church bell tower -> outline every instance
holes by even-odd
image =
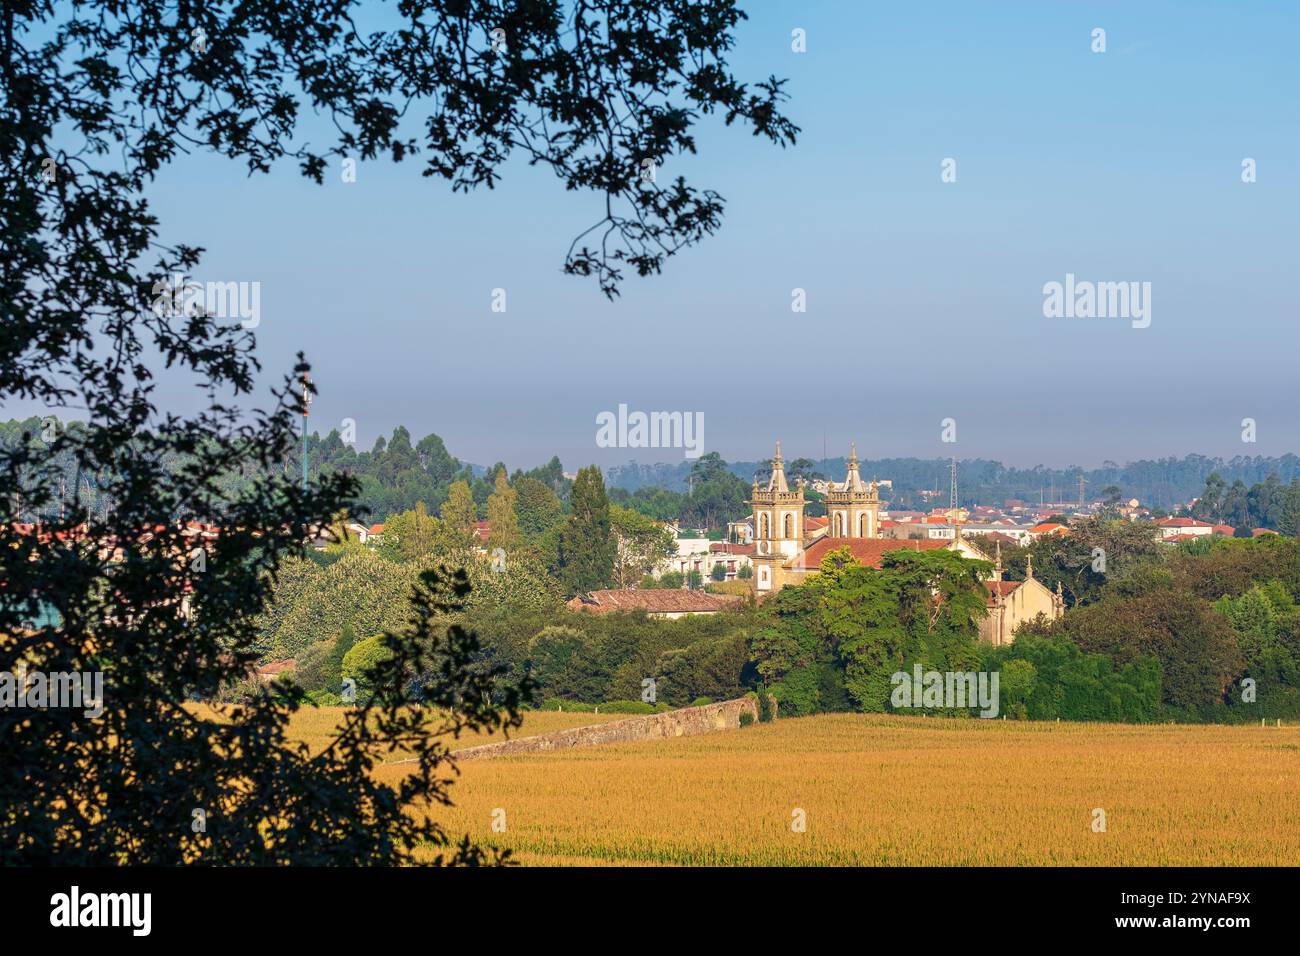
[[[828,521],[827,536],[839,538],[879,538],[879,513],[880,503],[877,485],[873,480],[869,485],[863,481],[859,472],[859,462],[854,443],[851,448],[846,479],[842,485],[833,485],[825,497]]]
[[[786,479],[779,441],[777,443],[772,465],[772,473],[765,488],[761,488],[756,478],[753,484],[749,505],[753,508],[755,553],[753,560],[755,568],[754,586],[757,592],[767,592],[779,589],[782,565],[801,551],[804,531],[804,490],[802,480],[792,492]]]

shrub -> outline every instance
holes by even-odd
[[[754,722],[754,716],[748,711],[743,711],[739,716],[739,723],[740,727],[746,727],[752,725]]]
[[[705,696],[701,696],[694,699],[689,706],[693,707],[704,706],[713,703],[713,700],[709,697]]]
[[[760,722],[770,722],[774,716],[774,711],[771,698],[767,691],[765,682],[760,682],[757,687],[756,691],[758,700],[758,718]]]
[[[375,636],[359,642],[346,653],[342,660],[342,677],[356,679],[359,685],[365,685],[365,674],[377,664],[391,656],[392,652],[384,645],[382,636]]]
[[[553,698],[547,698],[538,709],[549,711],[565,711],[587,713],[593,712],[595,708],[594,704],[578,701],[564,700]]]

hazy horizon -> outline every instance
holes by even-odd
[[[165,240],[206,247],[196,280],[260,282],[261,401],[304,349],[320,392],[310,422],[321,433],[354,419],[360,450],[401,423],[416,437],[435,431],[461,460],[529,467],[558,455],[567,467],[681,460],[681,452],[596,447],[596,414],[619,407],[703,413],[705,448],[733,461],[766,458],[778,438],[793,458],[842,454],[855,439],[861,457],[978,457],[1031,468],[1185,456],[1277,456],[1300,448],[1295,402],[1294,210],[1300,207],[1300,135],[1293,121],[1295,9],[1190,10],[1175,4],[1066,6],[1014,5],[992,11],[945,3],[910,9],[817,5],[789,9],[751,3],[731,64],[744,82],[788,76],[786,113],[804,129],[797,146],[783,151],[708,116],[700,123],[698,157],[672,157],[659,173],[720,191],[728,203],[721,232],[669,259],[662,277],[624,279],[621,299],[607,303],[594,282],[560,274],[568,243],[601,216],[599,197],[570,193],[546,173],[512,161],[499,188],[462,196],[420,176],[419,163],[363,162],[351,184],[330,169],[323,187],[304,181],[290,162],[250,179],[240,164],[197,153],[165,168],[149,194]],[[1071,275],[1094,282],[1150,282],[1150,326],[1113,319],[1045,318],[1043,286]],[[162,410],[194,411],[204,393],[162,377],[156,397]],[[957,443],[939,440],[943,419],[957,420]],[[1,413],[21,417],[45,410],[12,402]],[[491,312],[493,289],[507,290],[507,312]],[[1257,182],[1241,182],[1243,158],[1257,162]],[[793,29],[806,30],[807,53],[791,51]],[[805,290],[807,312],[791,312],[792,289]],[[1257,442],[1241,441],[1243,418],[1257,422]],[[1106,29],[1106,53],[1090,50],[1095,27]],[[956,159],[956,182],[940,181],[944,159]]]

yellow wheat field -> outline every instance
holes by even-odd
[[[452,791],[457,807],[438,812],[449,832],[511,849],[523,864],[869,865],[1300,865],[1300,731],[1289,727],[1153,726],[1041,723],[826,714],[701,736],[464,762]],[[594,722],[593,715],[534,715],[524,732],[541,732],[543,721]],[[1105,812],[1105,832],[1094,832],[1095,808]],[[395,780],[401,767],[383,767],[377,773]],[[795,832],[796,811],[802,811],[806,829]]]

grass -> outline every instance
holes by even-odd
[[[826,714],[696,737],[514,756],[465,763],[451,793],[457,805],[437,812],[451,834],[467,832],[477,841],[511,848],[523,864],[884,865],[1300,865],[1300,731],[1293,727],[1071,724]],[[594,722],[607,715],[532,713],[522,734]],[[505,810],[506,832],[492,832],[493,811]],[[1105,811],[1106,831],[1093,832],[1094,807]],[[804,812],[806,831],[791,829],[796,809]],[[385,766],[376,772],[395,781],[402,768]]]

